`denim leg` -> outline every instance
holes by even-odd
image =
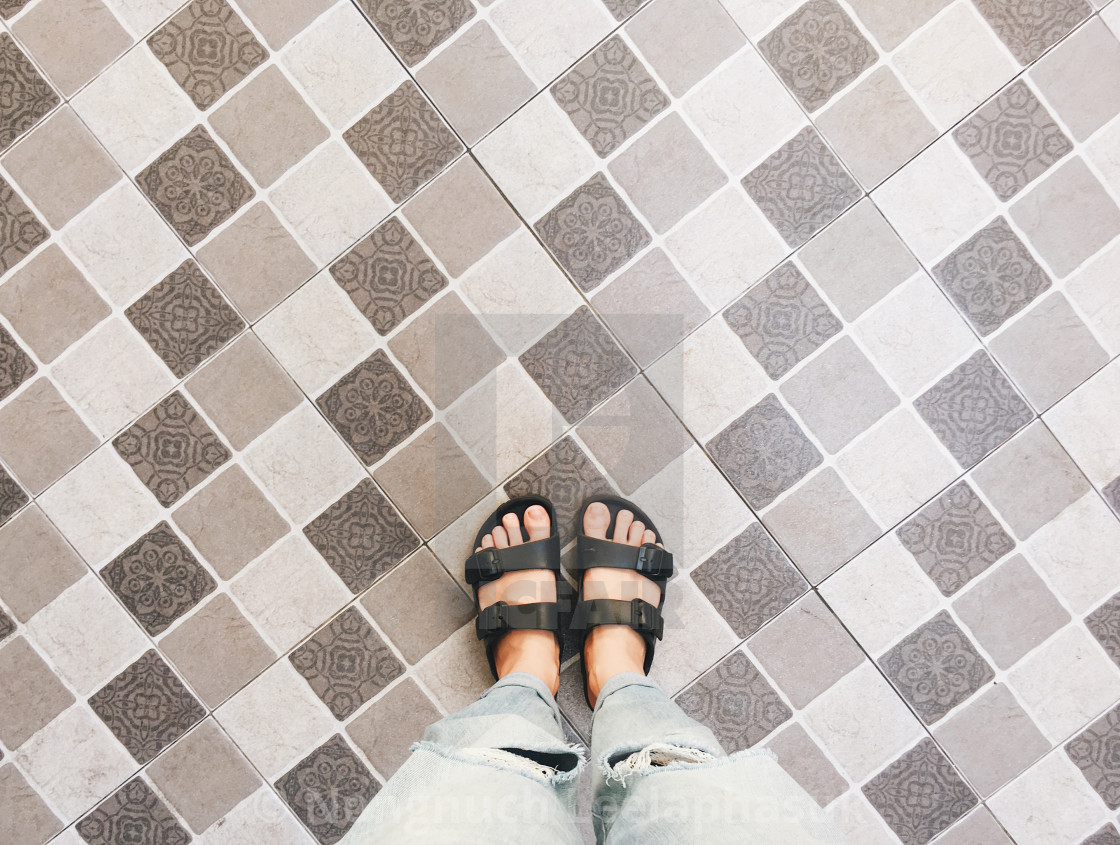
[[[595,708],[592,735],[594,791],[593,817],[598,845],[660,845],[702,841],[708,845],[843,845],[844,840],[831,830],[826,816],[812,799],[777,763],[772,752],[747,750],[727,756],[710,730],[686,715],[663,691],[641,674],[621,674],[611,679],[602,689]]]
[[[432,845],[485,842],[497,845],[523,845],[526,841],[552,845],[581,845],[575,817],[579,775],[585,765],[580,750],[564,740],[558,708],[548,688],[535,676],[517,672],[502,679],[469,706],[428,727],[422,741],[414,744],[409,758],[372,801],[343,840],[343,845],[398,845],[403,842]]]

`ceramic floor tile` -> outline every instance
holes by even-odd
[[[164,842],[189,841],[189,836],[163,802],[148,785],[146,781],[138,777],[123,786],[79,821],[76,829],[83,840],[92,845],[112,845],[120,830],[139,827]]]
[[[385,38],[410,67],[419,63],[434,49],[449,38],[461,26],[475,16],[476,10],[468,0],[431,0],[413,5],[403,10],[390,0],[361,0],[358,4]]]
[[[36,215],[28,207],[22,197],[15,193],[8,183],[0,178],[0,218],[5,228],[13,233],[13,237],[6,237],[0,249],[0,272],[6,272],[17,265],[38,246],[48,239],[48,231]]]
[[[1092,9],[1085,0],[1049,0],[1035,7],[1022,2],[1005,3],[998,0],[977,0],[978,8],[1021,64],[1027,64],[1033,61],[1068,33],[1091,13]]]
[[[321,845],[333,845],[341,840],[379,790],[381,786],[341,736],[337,734],[317,749],[276,782],[276,787],[283,798]],[[332,797],[332,807],[324,812],[323,793]]]
[[[777,754],[780,765],[818,802],[824,808],[848,789],[848,783],[827,758],[816,742],[811,738],[800,724],[793,723],[771,736],[765,747]]]
[[[0,675],[4,680],[4,693],[0,700],[0,709],[3,713],[3,726],[0,730],[0,738],[9,749],[17,749],[71,705],[75,700],[73,695],[50,670],[43,660],[24,638],[18,637],[5,643],[0,650]]]
[[[863,24],[867,27],[883,49],[889,51],[894,49],[916,30],[931,19],[949,4],[952,0],[920,0],[905,5],[885,3],[880,0],[851,0],[850,4]]]
[[[46,517],[38,506],[31,506],[4,524],[0,532],[0,580],[4,585],[0,590],[0,599],[20,621],[26,622],[67,588],[79,580],[87,572],[80,558]],[[25,561],[35,561],[35,566],[27,566]]]
[[[1101,797],[1110,810],[1120,809],[1120,773],[1114,761],[1108,758],[1108,750],[1120,735],[1120,708],[1113,708],[1066,744],[1066,752],[1092,787]]]
[[[539,87],[560,74],[616,25],[601,0],[574,0],[561,6],[545,0],[507,0],[491,11],[490,20],[512,47],[514,53]]]
[[[1120,665],[1120,598],[1114,596],[1085,618],[1086,625],[1095,638],[1100,642],[1114,662]]]
[[[347,725],[347,734],[383,776],[391,776],[409,757],[411,743],[421,736],[428,725],[438,720],[440,715],[434,704],[412,679],[407,679],[393,687]]]
[[[269,45],[275,50],[282,48],[290,39],[304,31],[312,22],[332,5],[331,0],[314,0],[307,2],[300,0],[283,0],[271,2],[264,0],[244,0],[238,4],[249,20],[264,36]]]
[[[62,823],[47,806],[14,766],[8,765],[0,769],[0,808],[3,808],[4,821],[0,831],[10,842],[45,842],[62,828]]]
[[[1085,140],[1097,130],[1113,119],[1120,110],[1120,99],[1115,91],[1120,76],[1120,43],[1102,20],[1092,19],[1041,61],[1030,74],[1048,101],[1078,140]]]
[[[7,148],[60,102],[59,97],[10,35],[3,33],[0,37],[0,70],[6,83],[21,95],[0,108],[0,148]]]

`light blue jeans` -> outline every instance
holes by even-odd
[[[564,741],[557,704],[545,685],[533,675],[518,673],[502,678],[469,707],[430,726],[405,763],[367,807],[343,841],[343,845],[402,845],[583,845],[576,823],[578,780],[586,762],[579,747]],[[666,694],[641,674],[614,676],[602,689],[594,712],[592,750],[595,799],[592,814],[599,845],[676,845],[700,841],[707,845],[844,845],[817,804],[779,765],[771,752],[748,750],[727,756],[711,731],[686,715]]]

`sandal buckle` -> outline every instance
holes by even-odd
[[[639,547],[635,569],[638,572],[649,577],[659,577],[661,574],[663,555],[663,550],[653,545],[644,545]]]
[[[650,627],[651,622],[647,609],[650,605],[639,598],[635,598],[631,600],[631,627],[637,630],[645,630]]]
[[[497,549],[493,548],[486,548],[474,554],[473,569],[479,582],[484,583],[494,580],[504,574],[501,566]]]

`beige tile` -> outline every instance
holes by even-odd
[[[314,845],[315,841],[278,796],[272,787],[262,786],[249,798],[238,805],[225,816],[220,823],[213,826],[206,832],[205,845],[241,845],[246,842],[266,841],[274,845]]]
[[[1031,70],[1030,75],[1051,107],[1079,141],[1085,141],[1097,130],[1112,120],[1120,111],[1120,43],[1102,20],[1093,18],[1038,61]]]
[[[347,733],[383,776],[389,777],[409,758],[409,746],[422,738],[426,728],[442,716],[434,704],[412,679],[406,679],[379,698],[347,726]]]
[[[101,0],[41,0],[12,25],[13,31],[47,72],[64,95],[69,97],[133,44],[132,39]]]
[[[851,0],[851,4],[859,18],[870,31],[883,49],[889,51],[893,50],[915,31],[930,20],[951,2],[951,0],[913,0],[904,4],[892,2],[892,0]]]
[[[334,3],[334,0],[240,0],[239,5],[250,21],[264,36],[269,46],[274,50],[278,50],[294,37],[303,31]]]
[[[0,649],[0,738],[8,749],[17,749],[76,701],[73,695],[60,681],[45,662],[23,637],[16,637],[5,643]]]
[[[374,473],[374,477],[412,525],[424,539],[430,538],[457,518],[489,491],[491,486],[441,423],[437,423],[422,432]]]
[[[210,115],[209,122],[258,184],[266,188],[330,136],[328,131],[278,67],[273,65],[256,75]]]
[[[515,53],[536,81],[539,89],[557,76],[612,30],[616,24],[600,0],[573,0],[560,4],[547,0],[507,0],[492,10],[490,20],[512,46]]]
[[[770,737],[764,746],[776,754],[780,764],[817,802],[821,807],[825,807],[848,789],[848,784],[801,725],[794,722]]]
[[[262,781],[250,764],[213,719],[207,719],[154,761],[146,772],[166,799],[196,833],[202,833],[255,791]]]
[[[0,408],[0,455],[17,478],[33,495],[37,495],[68,471],[98,445],[98,439],[86,426],[48,378],[40,377]]]
[[[536,92],[535,86],[486,21],[478,21],[462,32],[417,72],[416,79],[468,145],[472,145],[512,113]]]
[[[0,585],[0,596],[6,606],[20,621],[25,622],[88,572],[86,566],[36,505],[25,509],[0,529]]]
[[[484,650],[477,639],[473,624],[466,624],[429,655],[417,670],[418,677],[434,695],[445,711],[452,713],[462,709],[474,701],[494,683]]]
[[[69,107],[64,107],[53,114],[2,158],[4,168],[39,210],[54,229],[59,229],[118,181],[124,175]]]
[[[723,61],[748,42],[718,0],[664,0],[646,8],[626,25],[625,30],[673,95],[681,98],[694,85],[705,77]]]
[[[14,765],[7,765],[0,768],[0,836],[5,841],[13,843],[24,842],[45,842],[61,829],[64,825],[46,805]]]
[[[404,207],[404,216],[415,229],[433,254],[453,277],[459,277],[510,235],[519,230],[521,222],[471,156],[464,156],[440,175]]]

